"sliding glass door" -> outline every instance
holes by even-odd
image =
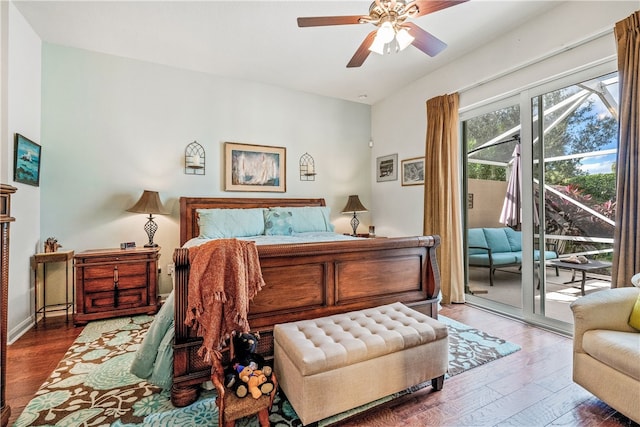
[[[505,310],[513,309],[522,310],[522,297],[521,264],[514,254],[499,254],[495,249],[509,247],[509,237],[505,232],[505,219],[502,214],[503,208],[510,199],[508,194],[510,173],[519,166],[520,157],[513,154],[520,148],[520,106],[512,101],[506,105],[491,109],[463,122],[463,132],[467,154],[466,173],[467,213],[466,217],[468,254],[467,261],[467,292],[484,300],[488,304],[502,305]],[[508,221],[516,231],[520,229],[520,217]],[[519,231],[512,236],[521,237]],[[512,194],[512,198],[520,195]]]
[[[610,266],[613,239],[615,199],[615,161],[617,149],[617,72],[593,77],[596,71],[591,70],[523,91],[518,95],[461,115],[463,143],[466,152],[465,173],[466,277],[468,301],[512,316],[567,332],[573,327],[569,304],[582,295],[610,287]]]
[[[533,192],[544,219],[538,227],[534,242],[556,250],[560,261],[536,264],[541,283],[534,310],[536,314],[566,322],[572,322],[569,304],[581,295],[610,287],[610,265],[613,248],[615,193],[615,166],[618,137],[617,129],[618,93],[617,72],[543,93],[532,98],[533,148]]]

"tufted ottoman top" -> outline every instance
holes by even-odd
[[[445,325],[400,303],[394,303],[388,305],[309,320],[275,325],[274,340],[285,352],[303,376],[311,375],[349,365],[438,340],[447,337],[448,331]]]

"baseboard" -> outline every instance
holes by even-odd
[[[8,333],[7,340],[7,344],[9,345],[13,343],[17,340],[34,326],[34,320],[32,316],[30,316],[21,322],[14,328]]]

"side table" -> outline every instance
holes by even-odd
[[[56,311],[66,311],[66,320],[68,323],[69,317],[69,309],[73,310],[74,304],[74,291],[71,292],[71,301],[69,301],[69,283],[74,284],[73,278],[69,281],[69,270],[74,257],[74,250],[68,250],[66,251],[61,251],[45,253],[38,253],[33,256],[31,264],[34,271],[35,291],[34,303],[35,323],[37,329],[38,318],[38,314],[42,312],[42,319],[46,320],[47,311],[51,312]],[[54,262],[65,262],[65,302],[58,304],[47,304],[46,298],[47,288],[47,264]],[[39,264],[43,264],[43,281],[42,285],[43,301],[42,307],[38,307],[38,299],[40,286],[38,278],[38,268]],[[74,275],[73,268],[71,268],[72,272],[72,276]]]
[[[587,277],[587,273],[595,270],[612,267],[612,263],[608,261],[589,260],[589,262],[584,264],[579,264],[561,261],[563,259],[556,259],[554,260],[550,260],[548,263],[553,266],[572,270],[572,277],[570,281],[564,282],[564,284],[568,284],[580,282],[581,295],[585,296],[585,281],[592,278]],[[581,280],[576,280],[575,275],[576,270],[581,272]]]

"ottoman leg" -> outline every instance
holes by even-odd
[[[441,390],[443,388],[444,380],[444,375],[442,375],[438,377],[431,380],[431,383],[434,390],[437,391]]]

